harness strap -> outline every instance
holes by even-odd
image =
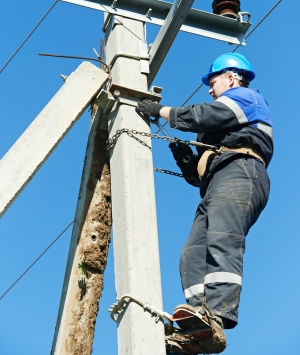
[[[212,155],[216,156],[215,155],[229,151],[251,156],[259,160],[266,166],[266,164],[264,160],[261,155],[251,148],[247,147],[235,148],[230,148],[222,146],[217,152],[213,150],[206,150],[202,155],[198,163],[197,168],[198,173],[200,177],[202,177],[206,171],[208,160]]]
[[[204,174],[206,170],[209,157],[216,156],[217,154],[215,151],[211,150],[205,150],[200,159],[197,166],[197,169],[199,177],[202,177]]]

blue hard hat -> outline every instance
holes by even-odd
[[[223,54],[216,59],[211,66],[208,73],[202,77],[202,81],[205,85],[209,86],[210,79],[213,75],[220,74],[223,72],[231,70],[242,74],[246,76],[249,81],[253,80],[255,77],[252,66],[245,56],[237,53],[230,53],[226,54]]]

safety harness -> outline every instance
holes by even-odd
[[[229,148],[223,146],[216,150],[207,149],[202,155],[198,163],[197,168],[198,173],[201,178],[204,175],[207,168],[209,158],[211,158],[219,154],[229,151],[246,155],[251,156],[259,160],[266,166],[266,164],[264,160],[260,154],[256,152],[253,148],[246,147],[236,148]]]

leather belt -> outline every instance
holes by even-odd
[[[209,158],[225,152],[230,151],[246,155],[251,156],[259,160],[266,166],[266,164],[264,160],[261,155],[251,148],[246,147],[236,148],[230,148],[222,146],[221,148],[216,151],[212,150],[206,150],[202,155],[198,163],[197,168],[198,173],[201,178],[204,174],[206,170],[208,161]]]

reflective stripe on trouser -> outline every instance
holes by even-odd
[[[205,195],[198,207],[190,235],[182,251],[180,263],[180,270],[183,289],[188,303],[194,306],[201,305],[203,297],[211,310],[217,315],[222,316],[225,321],[225,328],[232,328],[237,324],[239,303],[242,279],[243,257],[245,246],[245,237],[265,206],[269,193],[269,180],[265,168],[261,162],[251,157],[234,159],[215,172],[210,182]]]

